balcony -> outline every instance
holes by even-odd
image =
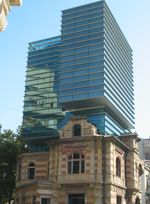
[[[114,176],[113,179],[113,183],[119,186],[124,187],[125,187],[125,178],[117,177],[119,176]]]

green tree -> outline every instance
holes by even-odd
[[[9,130],[5,130],[2,132],[0,128],[0,204],[3,204],[7,202],[10,203],[10,202],[13,198],[15,187],[16,172],[17,164],[17,158],[20,153],[26,151],[25,148],[25,146],[21,138],[20,133],[20,127],[16,134],[13,131]]]

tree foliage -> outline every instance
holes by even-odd
[[[17,163],[17,158],[20,153],[24,151],[25,151],[25,146],[21,138],[20,133],[20,128],[15,134],[13,131],[9,130],[5,130],[2,132],[0,128],[0,203],[3,204],[7,202],[8,202],[9,204],[13,197],[15,188],[15,182]]]

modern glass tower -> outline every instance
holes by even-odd
[[[74,115],[85,115],[88,117],[89,121],[95,124],[101,133],[114,134],[118,134],[130,131],[134,123],[134,109],[133,86],[132,51],[127,41],[105,2],[106,1],[100,1],[93,3],[65,10],[62,13],[61,58],[61,63],[59,85],[59,102],[66,110],[71,112]]]
[[[35,139],[40,142],[46,140],[50,137],[54,137],[58,136],[59,122],[63,117],[63,113],[61,108],[58,103],[58,86],[60,67],[60,50],[61,40],[60,36],[56,37],[34,42],[30,43],[29,42],[27,69],[25,87],[24,107],[23,116],[23,134],[24,138],[31,141]]]
[[[133,78],[132,55],[132,50],[108,7],[104,0],[96,2],[62,11],[62,17],[61,36],[34,42],[29,44],[28,60],[26,80],[25,91],[24,111],[23,118],[23,127],[24,137],[29,138],[49,138],[58,136],[58,131],[68,120],[71,116],[86,116],[89,121],[95,125],[100,133],[107,134],[119,135],[123,133],[130,132],[134,125],[134,101]]]

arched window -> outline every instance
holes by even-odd
[[[143,169],[141,164],[139,164],[138,169],[138,176],[140,177],[143,173]]]
[[[85,155],[78,153],[74,153],[70,155],[68,159],[68,172],[69,174],[80,173],[84,173],[84,162],[85,164],[84,159],[85,161],[84,156]]]
[[[116,161],[116,176],[121,177],[121,162],[119,158],[117,156]]]
[[[117,204],[122,204],[122,197],[117,195]]]
[[[140,204],[140,200],[138,196],[135,201],[135,204]]]
[[[76,123],[73,127],[73,136],[81,136],[81,125],[77,124]]]
[[[30,163],[28,167],[28,179],[32,179],[31,180],[35,178],[35,164],[34,163]]]

